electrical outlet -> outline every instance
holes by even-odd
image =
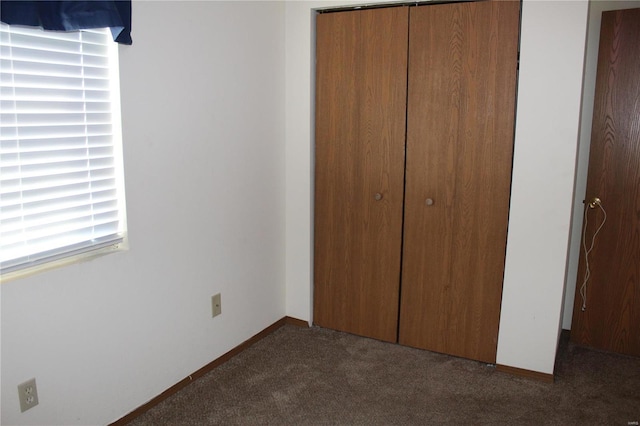
[[[19,385],[18,384],[18,389],[21,412],[23,412],[34,407],[39,404],[35,378],[29,380]]]
[[[221,294],[219,293],[213,296],[212,297],[212,317],[215,317],[221,314],[222,310],[221,309]]]

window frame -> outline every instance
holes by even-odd
[[[106,47],[108,52],[108,83],[110,95],[111,143],[113,166],[113,176],[115,184],[118,224],[115,238],[108,241],[92,243],[84,247],[68,250],[63,250],[70,245],[58,245],[57,249],[59,252],[43,258],[8,267],[5,271],[0,270],[0,283],[52,269],[102,256],[106,254],[129,249],[128,241],[124,171],[124,166],[122,138],[122,123],[119,66],[119,44],[111,40],[111,31],[107,28],[99,30],[108,36],[102,39],[109,41],[101,45]],[[42,33],[52,33],[50,37],[54,37],[58,32],[20,26],[20,31],[36,31]],[[2,23],[3,27],[13,27]],[[86,244],[91,240],[85,240]]]

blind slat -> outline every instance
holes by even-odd
[[[15,225],[18,221],[27,220],[38,217],[42,214],[61,212],[83,207],[89,205],[87,200],[91,200],[93,208],[96,206],[102,206],[106,203],[117,203],[117,195],[114,187],[113,189],[94,194],[83,193],[72,196],[68,196],[61,200],[54,210],[46,205],[48,200],[28,203],[29,215],[25,215],[23,205],[18,205],[8,206],[0,212],[0,217],[3,222],[3,232]]]
[[[45,179],[41,179],[28,186],[22,186],[17,183],[9,181],[5,188],[0,194],[3,200],[2,205],[7,206],[55,199],[103,189],[105,185],[116,187],[115,180],[108,176],[103,178],[97,177],[91,179],[86,174],[76,173],[76,175],[81,175],[74,179],[63,176],[67,179],[61,179],[56,176],[51,183],[37,185]],[[106,169],[107,172],[112,170]]]
[[[91,224],[93,226],[113,221],[113,218],[117,218],[118,214],[113,205],[107,205],[100,206],[84,206],[71,209],[62,210],[48,214],[35,215],[30,216],[21,227],[16,223],[4,227],[2,232],[3,244],[10,244],[25,240],[25,235],[33,237],[41,237],[51,235],[60,235],[71,230],[79,228],[81,224]],[[104,219],[111,216],[111,220]]]

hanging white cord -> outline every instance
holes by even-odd
[[[602,206],[600,200],[597,199],[585,205],[584,223],[582,240],[585,257],[585,273],[582,285],[580,289],[580,294],[582,298],[582,309],[583,313],[586,309],[586,297],[587,283],[590,277],[590,270],[589,257],[588,257],[594,246],[596,237],[606,222],[607,214],[605,210]],[[603,221],[592,236],[590,247],[587,250],[586,243],[586,233],[588,221],[588,211],[593,208],[596,204],[602,211],[604,215]]]

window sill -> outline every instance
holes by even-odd
[[[126,251],[129,249],[128,240],[126,234],[121,241],[107,246],[62,258],[22,269],[10,272],[0,275],[0,284],[28,277],[47,271],[82,262],[86,262],[111,253]]]

